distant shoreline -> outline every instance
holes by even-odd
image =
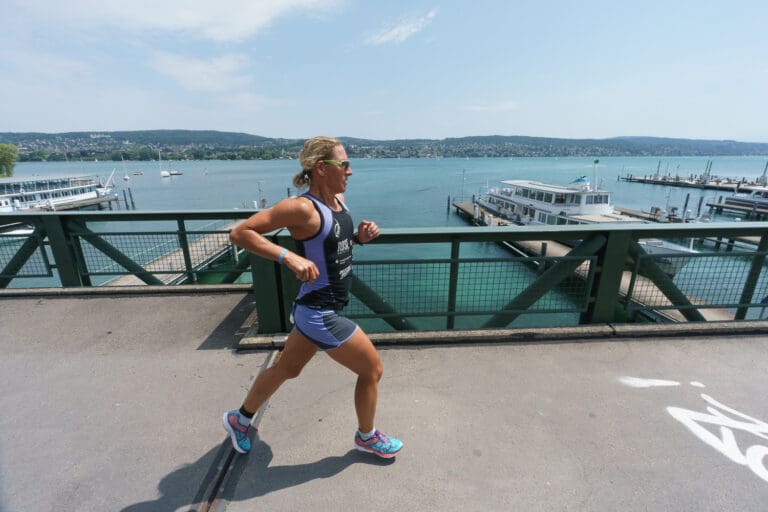
[[[305,139],[280,139],[233,132],[178,130],[148,130],[124,132],[75,132],[48,134],[42,133],[0,133],[0,143],[13,144],[18,148],[19,162],[80,160],[145,161],[157,160],[158,154],[165,160],[273,160],[297,158]],[[351,158],[431,158],[534,157],[605,157],[768,156],[768,143],[743,142],[728,140],[705,140],[647,137],[618,137],[603,139],[568,139],[520,136],[475,136],[462,138],[430,139],[374,140],[339,136]]]

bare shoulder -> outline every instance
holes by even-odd
[[[292,220],[291,224],[301,223],[312,217],[316,211],[311,200],[305,197],[293,197],[284,199],[272,207],[275,213],[281,217]]]
[[[246,230],[251,230],[260,233],[267,233],[282,228],[287,228],[291,229],[312,223],[316,214],[311,201],[305,198],[298,197],[283,199],[271,207],[254,214],[239,225],[234,229],[239,231]]]

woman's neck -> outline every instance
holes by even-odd
[[[314,187],[310,186],[310,188],[308,192],[323,202],[327,206],[332,209],[338,208],[338,204],[336,199],[336,195],[332,192],[328,190],[325,190],[320,187]]]

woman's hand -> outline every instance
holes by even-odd
[[[283,259],[283,264],[291,270],[300,281],[312,284],[319,276],[319,271],[315,263],[293,252],[287,252]]]
[[[361,244],[367,243],[379,236],[379,229],[376,223],[372,221],[362,220],[358,227],[357,238]]]

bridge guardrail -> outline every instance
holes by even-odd
[[[353,298],[343,314],[361,321],[368,330],[431,329],[475,329],[504,327],[516,322],[553,322],[558,325],[642,321],[737,321],[762,318],[768,305],[768,274],[764,269],[768,245],[768,222],[695,224],[613,224],[591,225],[383,229],[380,238],[362,248],[356,248]],[[288,331],[290,306],[299,284],[286,268],[236,249],[228,242],[228,229],[255,210],[182,212],[60,212],[0,215],[0,224],[31,225],[35,230],[29,234],[0,233],[0,288],[46,286],[75,287],[154,284],[158,285],[226,283],[252,279],[261,333]],[[660,255],[647,253],[637,241],[657,238],[696,240],[698,252]],[[270,234],[276,242],[290,248],[295,244],[286,231]]]

